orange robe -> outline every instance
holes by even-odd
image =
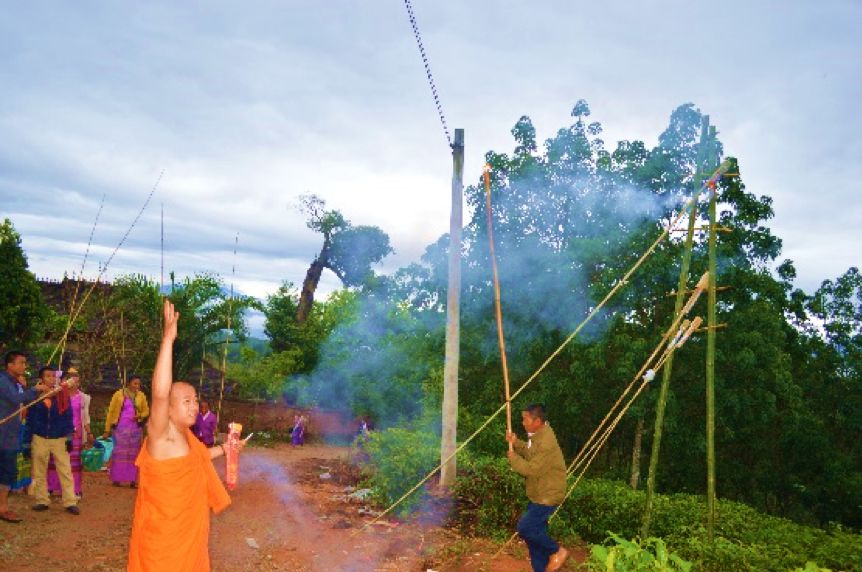
[[[230,498],[215,470],[208,449],[188,430],[186,436],[190,450],[187,456],[162,460],[156,460],[148,453],[146,439],[136,461],[140,476],[130,543],[128,572],[194,572],[210,570],[208,547],[211,508],[217,514],[230,504]]]

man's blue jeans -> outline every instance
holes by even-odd
[[[532,567],[534,572],[544,572],[548,564],[551,555],[558,551],[559,545],[548,535],[548,519],[557,507],[538,504],[530,502],[517,525],[517,532],[526,542],[529,550]]]

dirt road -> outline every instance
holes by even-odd
[[[308,446],[295,449],[281,445],[275,448],[248,448],[241,459],[240,484],[231,494],[233,505],[212,520],[210,550],[214,572],[267,571],[424,571],[448,572],[474,570],[529,572],[525,549],[520,545],[493,563],[489,559],[497,548],[489,543],[458,538],[435,524],[406,523],[390,520],[363,530],[363,525],[372,519],[364,514],[365,503],[348,497],[357,474],[346,464],[347,448]],[[0,522],[0,567],[4,572],[41,570],[62,571],[124,571],[136,490],[111,486],[105,473],[85,473],[80,517],[64,513],[57,498],[49,511],[38,513],[29,510],[33,497],[11,495],[10,506],[26,520],[17,526]]]

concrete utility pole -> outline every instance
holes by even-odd
[[[460,339],[460,311],[462,224],[463,169],[464,161],[464,129],[456,129],[452,146],[453,164],[453,172],[451,189],[452,197],[450,224],[446,337],[442,413],[441,467],[440,488],[448,488],[454,484],[456,473],[456,460],[454,454],[457,446],[458,382]]]

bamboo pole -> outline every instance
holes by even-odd
[[[711,543],[714,538],[716,490],[715,473],[715,389],[714,385],[715,369],[716,330],[717,324],[716,308],[717,262],[717,235],[716,231],[717,217],[717,181],[710,181],[709,221],[710,227],[708,242],[708,265],[709,269],[707,329],[706,368],[706,410],[707,474],[708,539]]]
[[[71,329],[75,306],[80,288],[84,275],[84,271],[91,247],[93,238],[104,204],[106,195],[103,194],[88,240],[87,246],[85,252],[77,280],[75,282],[75,289],[69,307],[69,320],[68,327]],[[62,338],[62,345],[58,362],[61,370],[63,366],[63,360],[65,352],[67,337]]]
[[[498,270],[496,259],[493,232],[493,225],[490,178],[491,166],[486,163],[483,174],[486,196],[487,229],[489,244],[489,252],[492,268],[498,343],[500,351],[505,393],[507,433],[512,433],[512,422],[510,386],[501,307],[501,301]],[[509,451],[513,451],[513,445],[510,441],[508,445]]]
[[[656,414],[646,486],[644,510],[642,515],[641,538],[648,538],[652,514],[653,500],[666,406],[673,363],[673,358],[671,354],[662,372],[662,380],[656,407]],[[697,216],[697,203],[695,202],[690,212],[674,307],[674,316],[678,315],[683,305],[686,294]],[[702,187],[702,169],[706,151],[708,118],[704,117],[701,130],[701,139],[699,144],[693,181],[695,192]]]
[[[221,367],[221,377],[218,407],[216,418],[216,434],[219,434],[219,427],[221,423],[223,398],[226,379],[226,375],[227,355],[231,337],[232,307],[234,292],[233,280],[235,273],[235,262],[238,243],[238,232],[235,237],[235,243],[233,255],[234,259],[232,266],[232,275],[230,293],[230,297],[228,301],[228,313],[226,322],[227,330],[224,344]]]
[[[101,268],[95,280],[86,293],[76,311],[71,315],[61,339],[50,355],[46,363],[51,363],[56,355],[61,346],[65,347],[65,343],[72,325],[77,318],[90,296],[97,286],[102,277],[106,272],[111,261],[122,246],[146,209],[153,195],[157,189],[165,171],[163,169],[140,210],[123,236],[105,263]]]
[[[45,399],[49,398],[71,385],[65,381],[61,381],[57,387],[44,394],[39,396],[35,399],[28,403],[20,406],[17,410],[0,420],[0,425],[2,425],[23,412]]]

